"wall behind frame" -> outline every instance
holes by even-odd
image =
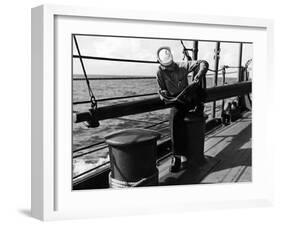
[[[47,0],[43,1],[28,0],[24,1],[16,0],[2,2],[0,21],[2,30],[0,38],[1,48],[0,60],[2,76],[0,93],[2,110],[0,114],[1,118],[1,144],[2,155],[1,168],[3,185],[1,182],[1,222],[5,225],[19,224],[24,225],[36,225],[38,221],[28,217],[30,205],[30,120],[30,91],[31,87],[30,68],[30,8],[43,3],[53,3],[54,1]],[[55,4],[87,5],[93,7],[108,7],[120,9],[148,10],[181,12],[189,12],[203,14],[212,14],[256,17],[275,18],[275,70],[277,74],[278,62],[281,58],[280,50],[281,30],[281,16],[277,1],[271,0],[255,2],[239,0],[227,2],[220,0],[201,0],[200,4],[196,1],[188,1],[188,7],[186,1],[168,1],[164,2],[144,0],[127,1],[98,1],[86,0],[79,2],[72,0],[56,0]],[[148,223],[165,225],[180,224],[188,219],[190,224],[197,224],[199,218],[202,225],[225,225],[226,221],[230,225],[246,224],[265,223],[269,225],[280,225],[280,194],[277,193],[277,204],[272,208],[231,210],[223,211],[197,212],[190,212],[186,214],[171,214],[152,216],[128,217],[91,220],[58,222],[62,225],[85,225],[129,225],[134,221],[136,225],[144,225]],[[272,149],[278,145],[278,128],[280,128],[280,120],[276,120],[281,113],[279,96],[281,95],[278,87],[281,82],[280,76],[275,76],[274,105],[268,119],[268,125],[272,130]],[[275,166],[276,192],[281,190],[280,178],[281,166],[280,162],[281,156],[279,151],[275,155],[276,162]]]

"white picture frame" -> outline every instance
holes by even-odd
[[[270,149],[266,139],[266,113],[262,111],[262,103],[267,103],[267,98],[271,92],[265,75],[272,76],[272,66],[270,60],[273,56],[273,24],[272,20],[234,17],[200,16],[199,15],[162,13],[122,11],[107,11],[94,8],[48,5],[44,5],[32,9],[32,187],[32,216],[42,220],[50,220],[136,214],[183,211],[201,209],[270,205],[273,200],[273,179],[269,175],[273,171],[272,158],[273,150]],[[154,28],[156,27],[169,26],[170,29],[159,29],[159,37],[187,28],[193,31],[188,38],[195,39],[227,40],[244,41],[254,41],[255,76],[253,87],[254,104],[253,121],[253,182],[244,184],[202,185],[143,188],[119,190],[103,190],[71,191],[71,141],[69,144],[69,133],[71,133],[71,115],[67,113],[70,106],[68,101],[71,97],[70,86],[62,84],[71,81],[69,47],[68,34],[81,32],[113,35],[117,34],[155,37]],[[121,29],[120,28],[140,27],[144,30],[136,29]],[[213,29],[217,29],[218,33],[212,33]]]

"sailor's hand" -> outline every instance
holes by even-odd
[[[193,79],[192,83],[199,83],[199,79],[198,76],[195,76],[194,81]]]
[[[160,90],[159,93],[164,96],[167,96],[168,95],[168,91],[166,90]]]
[[[161,100],[163,100],[163,98],[167,98],[168,96],[168,91],[166,90],[159,90],[159,92]]]
[[[165,90],[159,90],[159,95],[161,100],[162,100],[163,102],[165,95],[166,97],[168,92]]]

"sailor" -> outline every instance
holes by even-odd
[[[181,168],[181,164],[184,157],[185,136],[184,135],[185,128],[184,119],[186,112],[192,111],[203,116],[204,107],[203,100],[206,80],[205,76],[209,66],[207,61],[202,60],[194,61],[189,60],[182,63],[174,62],[172,53],[170,47],[160,47],[157,52],[157,58],[160,65],[157,74],[157,79],[160,90],[159,89],[160,98],[166,103],[172,103],[172,106],[170,114],[170,125],[171,133],[172,151],[173,155],[170,170],[172,172],[178,172]],[[188,84],[188,74],[193,72],[193,76],[191,84]],[[187,94],[190,87],[198,87],[195,92]],[[193,97],[191,97],[193,93]]]

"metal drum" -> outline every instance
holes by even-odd
[[[185,133],[186,141],[185,154],[188,160],[191,164],[195,164],[197,166],[203,165],[205,162],[204,151],[205,129],[205,124],[206,116],[199,116],[194,113],[189,112],[184,119],[185,123]]]
[[[118,131],[110,134],[105,137],[106,142],[109,146],[109,150],[111,169],[110,177],[115,180],[127,183],[129,185],[157,174],[154,173],[158,171],[156,165],[156,159],[157,141],[160,137],[160,133],[151,130],[143,129],[126,129],[124,130]],[[158,176],[157,181],[158,183]]]

